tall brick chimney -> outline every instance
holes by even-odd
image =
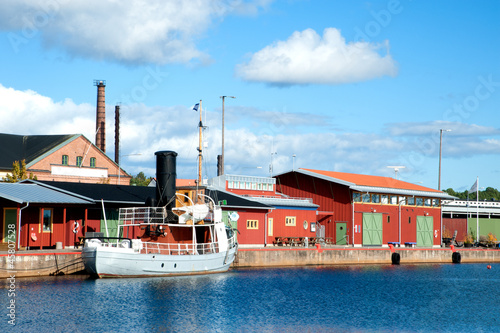
[[[105,92],[106,80],[94,80],[94,86],[97,86],[97,95],[96,118],[96,135],[95,144],[101,151],[106,152],[106,144],[105,139],[106,141],[105,130]]]
[[[120,154],[119,149],[120,151],[120,132],[119,134],[120,128],[120,106],[116,104],[115,109],[115,163],[119,165],[120,161],[119,160]]]

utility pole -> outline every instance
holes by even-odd
[[[438,174],[439,172],[438,179],[438,189],[440,192],[441,188],[441,168],[442,150],[442,139],[443,131],[448,132],[452,130],[450,129],[440,129],[440,139],[439,158],[439,169]]]
[[[221,171],[220,175],[223,175],[224,173],[224,104],[225,98],[236,98],[233,96],[220,96],[220,97],[222,100],[222,145],[221,164]]]
[[[198,160],[198,185],[201,186],[202,184],[202,131],[203,127],[202,120],[202,100],[200,100],[199,105],[199,112],[200,116],[199,127],[199,142],[198,153],[199,151]]]

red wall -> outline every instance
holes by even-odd
[[[358,231],[355,235],[355,244],[362,244],[362,217],[363,213],[383,213],[383,244],[390,242],[399,242],[399,205],[388,205],[365,203],[355,203],[354,207],[355,213],[355,217],[354,224],[358,226]],[[409,206],[401,205],[401,244],[408,242],[416,242],[416,222],[417,216],[432,216],[435,235],[437,232],[437,237],[433,237],[434,245],[441,245],[440,233],[441,227],[440,217],[441,213],[439,208],[423,207]],[[387,220],[388,215],[390,218],[388,224]],[[411,223],[408,222],[411,216]]]
[[[268,216],[268,218],[273,218],[273,235],[267,237],[267,243],[272,244],[276,237],[315,237],[316,233],[310,231],[310,224],[316,222],[316,210],[307,210],[288,208],[290,209],[274,209]],[[286,216],[292,217],[296,217],[296,226],[285,226]],[[307,221],[307,229],[304,229],[304,221]],[[266,235],[268,234],[266,230]]]
[[[263,244],[266,230],[265,229],[265,214],[268,211],[262,210],[238,210],[239,218],[237,224],[237,228],[239,232],[238,236],[238,244]],[[247,220],[258,220],[258,229],[247,229]]]
[[[451,234],[452,237],[453,235],[455,230],[457,230],[457,235],[456,240],[458,241],[462,241],[464,240],[467,233],[467,219],[465,218],[443,218],[443,231],[445,230],[449,230]]]
[[[294,197],[311,198],[314,204],[319,205],[316,221],[325,227],[325,237],[330,237],[335,239],[335,222],[347,222],[347,233],[352,240],[352,219],[351,202],[349,189],[345,186],[329,182],[328,181],[305,175],[296,173],[288,173],[276,177],[277,181],[276,190],[289,196]]]

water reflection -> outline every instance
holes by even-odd
[[[434,265],[401,265],[327,266],[296,268],[240,269],[221,274],[168,278],[122,279],[94,280],[79,276],[71,276],[18,279],[17,310],[17,328],[23,331],[53,331],[55,326],[73,332],[104,331],[122,332],[138,331],[189,332],[248,331],[270,332],[281,331],[408,331],[500,331],[497,303],[498,297],[499,265],[487,270],[485,264]],[[2,300],[8,297],[3,293]]]

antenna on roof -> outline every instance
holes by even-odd
[[[399,170],[402,169],[407,168],[404,166],[387,166],[387,168],[391,168],[394,169],[395,173],[395,177],[396,181],[398,179],[397,176]]]

